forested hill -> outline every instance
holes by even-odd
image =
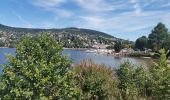
[[[33,35],[46,33],[50,33],[54,35],[56,39],[62,43],[63,43],[64,47],[72,48],[73,47],[77,48],[92,47],[95,45],[101,45],[99,44],[106,45],[113,45],[115,41],[124,41],[124,40],[116,38],[112,36],[105,33],[93,30],[88,29],[74,28],[75,27],[71,28],[53,29],[45,29],[27,28],[23,28],[13,27],[7,26],[0,24],[0,44],[1,46],[10,47],[15,47],[15,45],[20,39],[22,37],[29,34],[29,35]]]

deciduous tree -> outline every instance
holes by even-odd
[[[116,41],[114,47],[114,48],[116,52],[120,52],[120,51],[122,48],[122,43],[120,41]]]
[[[135,48],[137,48],[141,50],[145,50],[143,49],[147,48],[148,42],[148,38],[145,36],[141,36],[143,37],[138,38],[135,43]]]
[[[62,47],[51,35],[45,34],[47,35],[40,35],[32,37],[27,37],[23,38],[16,48],[16,55],[15,57],[11,56],[9,56],[9,64],[4,67],[3,72],[0,79],[0,95],[1,99],[7,99],[5,100],[13,99],[20,100],[33,99],[31,100],[40,99],[44,99],[42,100],[51,99],[65,99],[76,98],[79,94],[78,90],[75,87],[74,80],[72,76],[72,73],[70,69],[70,61],[67,60],[67,58],[61,55],[62,51]]]

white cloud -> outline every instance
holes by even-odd
[[[76,0],[76,1],[80,7],[84,8],[84,9],[96,11],[101,11],[102,10],[103,11],[112,10],[112,6],[108,4],[102,0]]]
[[[130,3],[132,3],[134,10],[134,12],[138,15],[140,15],[142,10],[138,1],[139,0],[130,0]]]
[[[169,24],[166,22],[169,22],[170,23],[168,20],[162,20],[164,19],[168,19],[166,18],[170,17],[170,13],[166,13],[157,11],[153,12],[142,12],[142,14],[141,16],[137,16],[132,12],[128,12],[119,14],[114,16],[108,17],[101,17],[91,16],[81,17],[84,22],[83,28],[84,27],[88,28],[88,27],[100,30],[105,30],[103,31],[112,30],[116,30],[121,33],[122,32],[133,32],[140,31],[144,29],[152,27],[158,23],[156,22],[162,21],[166,24]]]
[[[65,0],[32,0],[32,2],[36,5],[43,7],[55,7],[60,6],[58,5],[67,1]]]
[[[60,5],[65,3],[68,1],[66,0],[32,0],[31,3],[32,3],[36,6],[37,6],[41,7],[47,11],[53,12],[53,13],[57,15],[55,16],[66,17],[70,17],[75,14],[71,11],[65,9],[61,9],[60,6]]]
[[[167,3],[166,3],[163,5],[161,6],[166,7],[170,7],[170,2],[169,2]]]
[[[125,6],[125,3],[122,2],[122,0],[118,1],[120,0],[116,1],[112,2],[114,1],[107,2],[106,0],[73,0],[82,8],[93,12],[108,11],[113,11],[117,9],[119,9],[124,6]]]
[[[162,9],[158,8],[161,7],[169,7],[169,3],[164,4],[163,0],[45,0],[47,1],[39,0],[32,0],[32,3],[37,6],[41,7],[47,11],[53,12],[57,16],[53,19],[57,19],[58,22],[62,17],[63,21],[66,17],[68,22],[69,21],[65,27],[73,23],[78,23],[76,26],[78,27],[89,28],[107,32],[111,30],[113,34],[114,33],[116,32],[119,33],[124,33],[143,32],[147,29],[152,27],[161,21],[166,24],[170,26],[170,20],[169,22],[170,15],[169,11]],[[76,5],[75,9],[68,9],[65,5],[65,4],[69,4],[68,3]],[[55,26],[55,25],[48,23],[44,23],[50,26]],[[75,14],[74,10],[79,11]],[[160,10],[155,10],[155,8],[157,8]],[[64,25],[63,23],[61,26]],[[147,30],[150,31],[152,30]]]
[[[170,13],[160,9],[159,11],[149,10],[145,10],[143,7],[150,5],[155,2],[157,1],[155,0],[145,0],[141,1],[139,0],[135,0],[123,1],[125,0],[114,1],[113,4],[116,4],[116,2],[119,6],[115,7],[111,6],[112,2],[111,3],[111,4],[106,3],[105,0],[95,0],[92,2],[91,2],[87,0],[76,0],[81,4],[83,8],[88,10],[92,12],[97,11],[101,11],[103,12],[96,15],[97,14],[90,13],[86,15],[80,16],[80,20],[81,19],[83,24],[81,25],[82,27],[95,29],[107,32],[108,30],[112,30],[114,34],[114,32],[120,32],[118,33],[127,32],[131,33],[134,32],[141,32],[156,25],[158,22],[162,22],[166,24],[169,24],[170,22],[168,19],[169,16],[170,18]],[[111,7],[111,9],[104,10],[107,8],[102,8],[102,4],[107,5],[105,4],[109,5],[106,7]],[[116,10],[125,10],[125,11],[115,13],[114,11],[118,11]],[[112,12],[107,13],[108,10],[112,10]],[[131,9],[127,11],[124,9]],[[150,31],[152,30],[148,30],[146,31]],[[103,2],[105,3],[101,3],[102,2]]]
[[[134,6],[135,12],[138,16],[139,15],[141,14],[141,8],[140,8],[138,3],[137,2]]]
[[[106,20],[98,16],[82,16],[81,19],[85,22],[88,27],[89,25],[93,27],[99,27],[103,25],[103,24]]]
[[[138,1],[136,0],[130,0],[131,3],[136,3]]]

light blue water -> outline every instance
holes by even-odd
[[[149,62],[144,59],[133,58],[127,57],[116,57],[99,54],[93,53],[88,53],[84,51],[74,50],[64,50],[63,53],[63,55],[67,55],[69,56],[69,60],[70,58],[73,62],[74,63],[79,63],[81,61],[87,59],[85,60],[89,59],[93,60],[95,63],[100,64],[104,64],[111,67],[116,67],[120,65],[122,63],[128,60],[129,61],[133,63],[133,64],[142,65],[147,65],[147,62]],[[17,49],[11,48],[0,48],[0,64],[6,64],[8,63],[8,59],[7,59],[6,55],[11,54],[15,56],[15,50]],[[2,70],[2,68],[0,68],[0,73]]]

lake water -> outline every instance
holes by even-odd
[[[126,61],[129,61],[133,63],[134,64],[138,65],[142,65],[147,66],[150,61],[149,59],[132,58],[130,57],[115,57],[110,55],[110,56],[105,55],[101,54],[93,53],[88,53],[84,51],[76,50],[64,50],[63,53],[63,55],[68,55],[69,57],[73,62],[74,63],[78,63],[83,60],[87,59],[91,59],[93,61],[98,64],[104,64],[111,67],[117,67],[122,63]],[[15,50],[17,49],[13,48],[0,48],[0,64],[7,64],[8,61],[6,57],[7,54],[11,54],[15,56]],[[2,68],[0,68],[0,73],[2,70]]]

